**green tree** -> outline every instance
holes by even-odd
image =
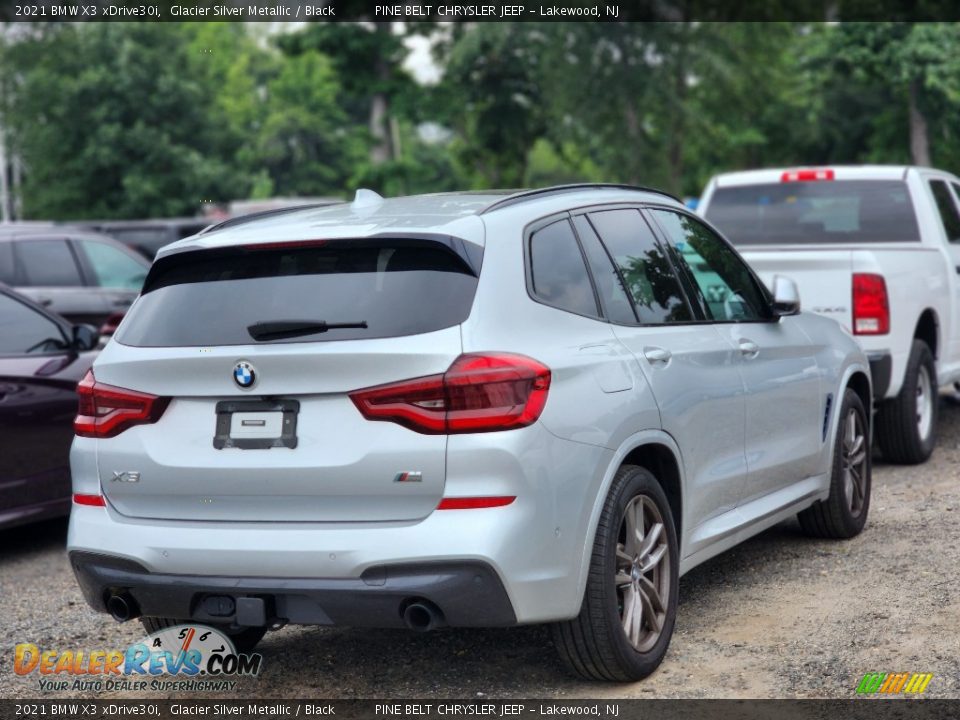
[[[218,128],[207,111],[214,92],[191,75],[193,61],[177,24],[90,23],[41,26],[9,48],[5,58],[9,79],[3,104],[13,143],[26,167],[22,190],[24,216],[34,218],[97,218],[192,214],[204,200],[228,199],[236,194],[241,181],[216,149],[220,143]]]

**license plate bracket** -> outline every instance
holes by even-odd
[[[253,401],[221,401],[216,404],[216,430],[212,445],[219,450],[228,448],[245,449],[269,449],[275,447],[296,448],[298,443],[296,431],[300,404],[298,400],[280,399],[265,399]],[[276,424],[271,416],[279,413],[279,433],[274,437],[238,437],[233,434],[237,429],[236,416],[249,416],[251,420],[243,422],[245,426],[249,421],[251,427],[273,428]]]

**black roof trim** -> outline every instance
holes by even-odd
[[[325,207],[342,203],[342,201],[334,202],[316,202],[264,210],[228,219],[204,228],[198,235],[205,234],[230,227],[234,227],[277,215],[320,207]]]
[[[594,189],[600,190],[607,189],[619,189],[653,193],[667,197],[678,202],[682,202],[679,198],[667,192],[654,188],[627,184],[607,183],[577,183],[530,190],[521,191],[493,203],[482,210],[478,214],[482,215],[492,211],[544,196],[576,191]]]

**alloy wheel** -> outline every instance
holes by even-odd
[[[929,372],[926,366],[920,365],[916,391],[916,417],[919,436],[923,441],[928,438],[931,431],[934,409],[933,404],[936,400]]]
[[[866,492],[867,464],[868,460],[867,454],[868,448],[864,425],[861,415],[852,407],[848,412],[845,420],[842,444],[842,467],[844,475],[844,485],[846,501],[852,515],[858,517],[863,508]]]
[[[621,624],[629,642],[637,652],[648,652],[656,643],[664,627],[670,587],[670,556],[666,531],[661,513],[652,499],[645,495],[637,495],[627,505],[622,516],[616,553],[616,572],[615,579]]]

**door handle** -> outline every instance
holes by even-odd
[[[42,297],[38,298],[37,302],[44,307],[48,307],[52,305],[53,301],[51,298]]]
[[[664,365],[668,364],[673,354],[668,350],[664,348],[653,346],[648,346],[643,348],[644,357],[652,364],[660,364]]]
[[[128,307],[132,304],[132,300],[126,299],[119,299],[112,302],[113,306],[120,307]]]
[[[756,343],[742,338],[739,342],[740,353],[745,357],[751,358],[756,357],[759,353],[760,348]]]

